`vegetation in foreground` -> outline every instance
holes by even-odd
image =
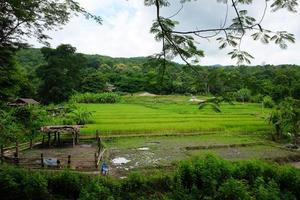
[[[0,193],[2,199],[111,199],[218,199],[227,200],[238,199],[242,200],[251,199],[265,200],[270,199],[274,200],[278,199],[293,200],[299,199],[300,195],[300,172],[293,168],[286,166],[280,166],[258,161],[230,162],[211,156],[207,156],[203,159],[194,158],[193,160],[179,162],[176,172],[167,174],[162,173],[145,176],[141,174],[133,173],[129,177],[122,180],[118,180],[106,177],[93,177],[86,175],[66,171],[62,172],[46,172],[28,171],[24,169],[11,167],[0,167]]]

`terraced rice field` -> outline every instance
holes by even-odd
[[[262,110],[260,104],[246,104],[236,103],[235,105],[225,104],[221,105],[222,113],[216,113],[210,108],[199,110],[197,105],[189,102],[189,97],[181,97],[177,100],[176,97],[169,96],[169,100],[165,97],[147,97],[135,99],[131,101],[127,99],[125,102],[117,104],[80,104],[93,113],[93,120],[82,129],[82,134],[95,134],[96,130],[100,131],[102,136],[124,135],[137,134],[151,134],[156,133],[160,134],[189,133],[253,133],[270,131],[270,127],[265,118],[268,111],[267,109]]]
[[[103,139],[107,150],[104,160],[110,164],[112,174],[119,177],[124,176],[130,171],[135,170],[146,170],[158,168],[167,168],[171,167],[178,161],[195,157],[203,156],[207,154],[215,154],[228,160],[262,159],[280,161],[298,161],[300,158],[300,153],[291,151],[287,149],[282,148],[282,145],[271,142],[268,137],[272,131],[272,127],[266,121],[271,109],[262,108],[260,104],[250,103],[234,103],[234,105],[225,103],[221,105],[222,113],[216,113],[209,107],[199,110],[197,104],[189,102],[190,97],[186,96],[166,96],[148,97],[128,96],[123,98],[123,101],[117,104],[80,104],[93,113],[92,121],[81,130],[81,137],[94,137],[96,130],[100,130],[100,135]],[[197,97],[203,99],[207,97]]]

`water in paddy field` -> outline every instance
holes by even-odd
[[[138,149],[138,150],[143,151],[148,151],[149,149],[149,147],[141,147],[139,148]]]
[[[113,164],[116,165],[120,165],[125,164],[131,161],[123,157],[116,157],[118,158],[114,158],[112,161]]]

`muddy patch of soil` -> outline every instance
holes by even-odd
[[[41,154],[43,154],[44,159],[52,159],[60,161],[61,168],[68,167],[68,157],[70,154],[71,158],[70,168],[73,169],[87,171],[93,170],[97,170],[95,166],[95,160],[94,156],[97,149],[97,145],[89,143],[83,143],[72,148],[72,145],[60,147],[54,147],[36,148],[29,150],[27,150],[20,152],[20,165],[22,166],[37,168],[35,167],[41,168]]]

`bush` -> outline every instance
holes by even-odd
[[[47,180],[42,174],[34,172],[35,173],[31,173],[21,169],[9,167],[5,169],[1,169],[0,174],[0,193],[1,199],[49,199],[49,194],[47,188]]]
[[[251,92],[250,90],[246,88],[243,88],[239,90],[235,93],[236,100],[239,101],[244,102],[242,103],[247,102],[250,100],[251,96]]]
[[[205,159],[201,160],[199,159],[195,161],[194,166],[195,185],[197,189],[202,191],[203,195],[208,196],[214,197],[216,195],[217,189],[219,186],[221,184],[226,180],[232,176],[232,172],[233,170],[229,163],[226,161],[217,158],[213,156],[206,156]]]
[[[260,94],[256,94],[258,95],[251,96],[250,101],[253,103],[261,103],[263,100],[263,95]]]
[[[278,186],[274,180],[272,178],[267,184],[263,177],[258,177],[255,181],[254,185],[255,197],[258,200],[280,200],[280,190]]]
[[[49,189],[53,194],[57,194],[62,196],[66,198],[75,199],[77,199],[79,196],[82,185],[80,177],[78,174],[72,173],[68,171],[64,171],[64,172],[49,177],[49,180],[48,185]]]
[[[264,107],[268,108],[272,108],[276,105],[275,104],[273,100],[272,97],[268,96],[265,96],[263,99],[263,101]]]
[[[82,200],[95,200],[102,199],[104,200],[109,199],[113,200],[114,199],[113,196],[108,188],[102,185],[96,184],[98,183],[93,182],[92,184],[89,184],[89,187],[83,190],[81,194],[79,199]]]
[[[90,199],[166,199],[208,199],[237,200],[242,199],[273,200],[285,199],[290,200],[294,200],[300,197],[300,171],[291,167],[284,167],[277,165],[273,165],[260,161],[229,162],[212,156],[208,156],[203,159],[195,159],[191,161],[184,161],[180,163],[175,174],[166,175],[161,173],[154,176],[147,176],[135,173],[130,174],[125,180],[110,179],[109,177],[96,177],[85,175],[81,175],[67,171],[63,172],[42,173],[16,168],[4,166],[0,166],[0,193],[1,199]]]
[[[115,93],[84,93],[82,94],[76,94],[71,97],[70,101],[73,103],[100,103],[102,104],[109,103],[111,104],[119,102],[121,98],[119,97],[121,96]]]
[[[89,122],[92,115],[92,112],[88,111],[87,109],[82,107],[79,107],[77,108],[71,112],[71,119],[78,125],[84,125]]]
[[[238,180],[233,179],[229,179],[224,183],[222,184],[218,191],[218,194],[216,199],[225,200],[246,200],[251,199],[250,195],[247,191],[248,189],[243,182]]]

